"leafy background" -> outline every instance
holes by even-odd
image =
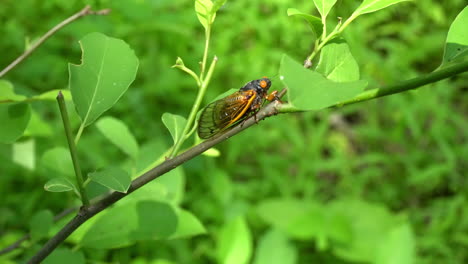
[[[80,264],[86,259],[93,263],[443,263],[464,263],[468,261],[467,163],[468,107],[466,74],[414,91],[337,109],[275,116],[219,145],[220,158],[198,157],[158,181],[162,184],[148,186],[93,221],[104,223],[83,226],[47,260],[59,264],[62,257]],[[94,9],[112,8],[110,16],[84,18],[59,31],[27,60],[7,75],[17,94],[32,96],[54,89],[65,89],[68,85],[68,62],[78,64],[81,56],[78,40],[95,31],[124,40],[132,47],[140,61],[136,80],[115,106],[106,113],[107,117],[85,130],[78,147],[83,171],[97,173],[102,167],[132,163],[123,151],[111,144],[101,133],[100,125],[116,118],[126,124],[141,148],[136,166],[141,169],[165,152],[173,141],[160,118],[166,112],[187,116],[195,96],[197,87],[189,76],[171,67],[179,55],[192,69],[197,69],[203,50],[204,38],[191,1],[87,1]],[[77,203],[72,193],[47,193],[41,187],[57,173],[74,173],[65,152],[66,142],[56,102],[52,100],[31,103],[33,111],[26,135],[13,145],[0,145],[0,194],[0,245],[6,246],[32,229],[32,242],[25,243],[26,247],[0,258],[7,263],[14,263],[30,256],[57,227],[52,225],[52,216]],[[210,54],[219,56],[219,61],[206,96],[206,103],[227,89],[240,87],[248,81],[265,75],[272,76],[274,89],[282,89],[277,73],[283,52],[301,62],[311,50],[313,39],[307,25],[299,19],[287,16],[286,10],[291,7],[318,15],[312,1],[262,1],[237,0],[228,2],[218,13],[213,28]],[[446,35],[450,24],[467,3],[463,0],[439,1],[403,2],[378,12],[361,16],[346,29],[344,35],[360,67],[361,78],[368,81],[370,87],[389,84],[430,72],[441,64]],[[81,1],[49,1],[2,1],[0,12],[1,49],[0,65],[7,65],[32,41],[63,19],[83,7]],[[335,17],[349,17],[360,1],[338,1],[329,15],[331,27]],[[138,218],[130,208],[145,194],[168,197],[169,203],[155,201],[138,203],[139,213],[148,212],[145,218]],[[203,234],[188,238],[172,224],[183,217],[193,220],[189,226]],[[79,126],[79,117],[72,112],[72,122],[75,132]],[[89,185],[88,192],[97,194],[103,187]],[[99,242],[100,234],[113,234],[108,240]],[[115,228],[133,226],[127,232],[115,232]]]

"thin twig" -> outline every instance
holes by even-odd
[[[51,36],[59,30],[70,23],[82,17],[89,15],[107,15],[110,11],[110,9],[105,9],[97,11],[92,11],[89,5],[87,5],[80,11],[66,19],[61,22],[51,29],[38,40],[27,50],[20,56],[12,62],[5,68],[0,72],[0,78],[2,77],[13,68],[23,61],[25,59],[36,49]]]

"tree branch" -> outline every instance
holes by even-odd
[[[82,10],[78,12],[66,19],[61,22],[51,29],[32,45],[32,46],[16,59],[12,62],[0,72],[0,78],[4,76],[8,72],[20,63],[25,59],[36,49],[51,36],[63,27],[80,18],[89,15],[107,15],[110,11],[110,9],[105,9],[97,11],[92,11],[89,5],[86,5]]]
[[[175,168],[189,160],[199,155],[210,148],[223,141],[255,124],[259,121],[278,113],[278,109],[281,104],[279,101],[273,101],[263,108],[257,113],[256,118],[251,117],[241,124],[229,130],[225,133],[203,142],[177,156],[172,159],[167,160],[144,174],[133,181],[127,193],[113,192],[94,204],[87,207],[82,207],[76,216],[71,220],[53,237],[30,259],[28,263],[40,263],[46,257],[63,241],[82,224],[91,217],[102,211],[122,198],[126,196],[153,180]],[[284,89],[280,94],[286,93]]]
[[[63,241],[75,230],[88,219],[105,209],[119,200],[153,180],[182,164],[221,142],[257,123],[259,121],[271,116],[278,114],[283,105],[280,101],[273,101],[263,108],[257,113],[256,118],[252,117],[248,119],[224,133],[205,141],[181,154],[158,165],[133,181],[127,193],[114,192],[106,196],[102,199],[86,208],[82,207],[77,215],[63,228],[43,246],[43,248],[27,263],[38,263],[46,257]],[[340,106],[369,100],[375,98],[405,91],[419,87],[431,82],[435,82],[455,75],[463,72],[468,71],[468,61],[437,71],[426,76],[416,78],[393,85],[376,89],[369,90],[369,96],[361,96],[357,99],[350,100],[339,104]],[[279,99],[288,91],[285,87],[279,94]]]

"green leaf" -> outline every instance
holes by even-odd
[[[112,190],[124,193],[126,193],[131,183],[131,178],[129,174],[121,168],[115,167],[110,167],[100,171],[87,174],[89,178],[94,181]]]
[[[73,183],[68,179],[63,177],[58,177],[50,180],[44,185],[44,189],[47,191],[52,192],[65,192],[73,190],[77,193],[77,190]]]
[[[0,80],[0,103],[9,102],[13,102],[22,101],[26,99],[26,96],[20,95],[15,94],[13,87],[13,85],[9,82],[5,80]]]
[[[53,135],[53,131],[51,125],[47,122],[42,119],[36,111],[31,111],[31,117],[27,127],[23,135],[25,136],[40,137],[49,137]]]
[[[185,176],[184,171],[182,167],[178,167],[165,174],[155,180],[157,182],[165,186],[167,190],[167,198],[171,201],[177,204],[181,203],[183,199],[185,191]]]
[[[138,144],[136,140],[133,135],[128,128],[127,125],[120,120],[112,117],[104,117],[99,119],[96,125],[99,131],[110,141],[124,152],[135,160],[138,158],[138,153],[139,149]]]
[[[82,251],[78,251],[72,250],[65,248],[59,248],[55,250],[43,261],[43,264],[64,264],[62,263],[71,264],[85,264],[86,262],[84,255]]]
[[[186,120],[183,116],[176,115],[169,113],[164,113],[162,116],[162,120],[164,124],[169,131],[174,141],[174,144],[179,141],[183,134],[183,130],[185,126],[186,122]]]
[[[25,103],[7,103],[3,104],[0,104],[0,122],[2,123],[2,127],[0,130],[0,143],[12,143],[22,136],[29,122],[31,114],[31,108],[29,104]]]
[[[69,150],[63,147],[57,147],[47,150],[43,155],[41,161],[42,166],[52,171],[53,173],[72,177],[74,176],[74,169]]]
[[[213,6],[211,10],[212,13],[216,13],[225,3],[228,0],[214,0]]]
[[[48,210],[41,210],[33,215],[29,221],[30,233],[33,240],[37,240],[43,238],[47,236],[49,231],[53,224],[53,214]]]
[[[80,42],[82,50],[82,65],[77,65],[69,64],[70,82],[70,89],[76,109],[82,121],[82,125],[86,126],[90,124],[117,102],[135,78],[138,66],[138,60],[133,51],[124,41],[106,36],[100,33],[91,33],[84,37]]]
[[[402,264],[410,264],[415,263],[415,239],[409,223],[405,223],[395,227],[391,229],[385,237],[382,243],[380,244],[375,263],[378,264],[391,264],[395,263]]]
[[[178,223],[178,219],[174,208],[166,203],[149,200],[144,200],[136,202],[126,203],[122,205],[114,207],[106,211],[87,231],[80,242],[83,247],[104,249],[109,248],[118,248],[131,245],[137,241],[141,240],[158,239],[168,238],[175,233]]]
[[[214,148],[211,148],[202,153],[202,155],[204,155],[208,157],[219,157],[221,153],[220,152],[218,149]]]
[[[221,229],[218,244],[218,259],[219,263],[228,264],[240,264],[249,263],[252,253],[252,239],[250,231],[244,218],[242,217],[237,217],[236,219],[228,223]]]
[[[152,201],[139,201],[136,208],[138,216],[138,228],[134,231],[130,233],[130,237],[135,240],[163,239],[168,238],[176,232],[179,220],[174,208],[167,203]]]
[[[233,194],[233,185],[229,176],[226,172],[222,170],[217,169],[212,173],[213,177],[208,181],[211,192],[211,193],[215,198],[218,201],[223,205],[227,205],[231,202]]]
[[[202,223],[191,213],[187,211],[182,209],[177,210],[178,219],[178,223],[176,231],[168,239],[176,239],[192,237],[193,236],[206,233],[206,230]]]
[[[348,44],[345,41],[341,40],[332,42],[324,46],[320,54],[320,59],[317,66],[316,71],[323,74],[327,79],[332,80],[338,82],[344,82],[355,81],[359,80],[359,67],[356,61],[350,52]]]
[[[387,7],[391,5],[397,4],[397,3],[405,1],[411,1],[409,0],[364,0],[359,7],[355,10],[354,15],[357,16],[368,13],[374,12]]]
[[[322,35],[323,31],[323,25],[321,19],[312,15],[307,14],[300,11],[294,8],[288,8],[287,12],[288,16],[297,16],[306,20],[311,29],[314,34],[315,38],[319,38]]]
[[[311,201],[306,201],[290,199],[273,199],[271,200],[267,200],[258,205],[257,212],[262,219],[274,227],[285,232],[290,236],[299,239],[309,239],[320,236],[322,231],[324,220],[324,210],[319,204]]]
[[[327,16],[331,9],[333,7],[337,0],[314,0],[314,3],[317,9],[321,15],[323,17],[327,17]]]
[[[375,261],[379,251],[382,246],[387,246],[389,241],[388,235],[396,226],[401,225],[399,219],[391,214],[386,208],[378,204],[373,204],[360,200],[346,199],[336,200],[327,205],[327,209],[334,215],[346,219],[350,227],[350,240],[344,243],[335,244],[334,251],[336,255],[346,260],[353,262],[368,262]]]
[[[448,33],[446,43],[442,65],[447,64],[451,62],[458,61],[468,58],[468,36],[467,32],[468,18],[468,5],[460,12],[451,25]]]
[[[287,237],[281,232],[277,230],[271,230],[261,237],[259,243],[256,253],[254,264],[293,264],[297,262],[297,253],[296,249],[293,244],[289,242]]]
[[[13,145],[12,154],[12,160],[13,162],[22,166],[27,169],[31,170],[31,171],[35,169],[36,154],[35,153],[35,140],[33,139],[29,139],[24,141],[19,142],[15,142]]]
[[[65,100],[68,101],[72,100],[72,98],[70,90],[60,89],[55,89],[57,90],[52,90],[32,97],[31,99],[36,100],[51,100],[55,101],[58,94],[61,91],[63,95]]]
[[[342,101],[352,98],[364,90],[367,84],[365,81],[359,81],[338,83],[327,79],[319,73],[306,69],[286,55],[284,55],[281,62],[280,71],[283,83],[288,87],[288,93],[289,103],[293,105],[296,109],[303,110],[319,110],[336,104]]]
[[[216,15],[217,14],[212,12],[213,8],[213,4],[211,0],[196,0],[195,3],[195,9],[198,19],[206,31],[209,27],[214,21]]]

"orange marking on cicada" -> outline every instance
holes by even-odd
[[[227,124],[227,127],[234,123],[238,120],[244,115],[251,105],[256,96],[256,93],[253,91],[248,91],[250,96],[247,103],[239,114]]]

